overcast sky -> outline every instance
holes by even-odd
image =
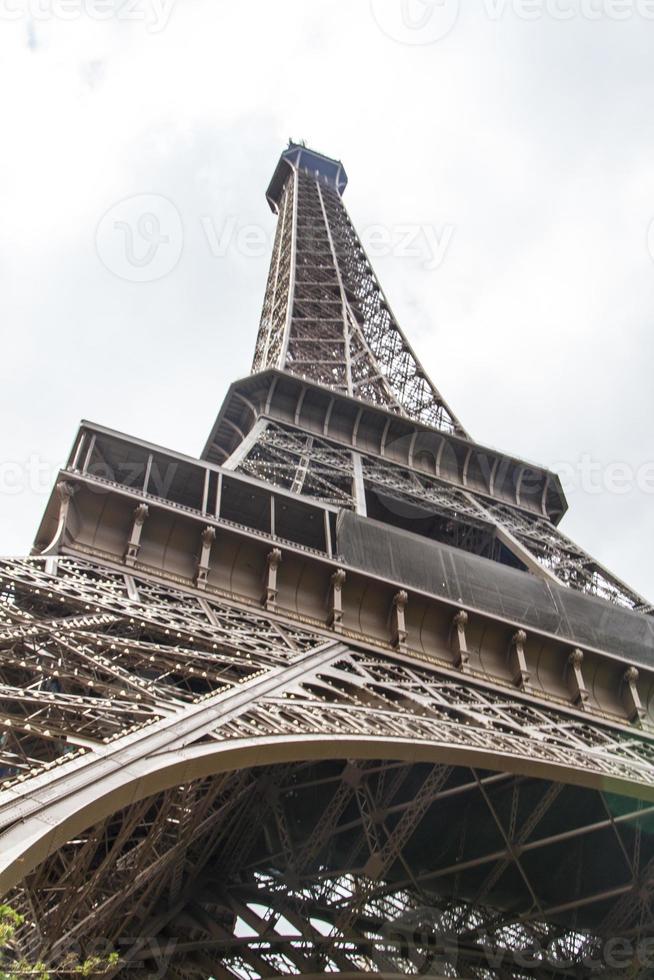
[[[351,180],[345,198],[404,331],[465,426],[475,439],[556,468],[564,475],[571,508],[561,527],[636,588],[654,598],[654,569],[650,560],[654,515],[653,390],[654,232],[654,2],[636,0],[467,0],[464,11],[452,0],[240,0],[0,0],[0,83],[3,94],[0,164],[0,401],[0,520],[4,555],[28,551],[58,465],[65,457],[82,417],[189,454],[199,454],[229,382],[249,372],[274,226],[263,192],[289,135],[343,160]],[[112,246],[106,229],[121,224],[131,263]],[[156,223],[134,224],[139,214],[155,214]]]

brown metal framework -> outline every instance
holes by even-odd
[[[437,428],[467,436],[462,426],[422,368],[395,319],[336,188],[307,171],[291,165],[279,206],[279,220],[253,364],[253,374],[276,366]]]
[[[293,143],[283,155],[267,196],[280,215],[252,378],[232,387],[201,460],[194,460],[84,422],[44,517],[31,558],[0,561],[0,892],[27,917],[19,938],[22,953],[46,956],[62,974],[70,951],[120,950],[119,975],[219,978],[418,975],[508,980],[652,975],[654,924],[654,635],[650,606],[558,531],[565,500],[555,475],[474,444],[430,382],[390,312],[340,198],[347,179],[339,163]]]

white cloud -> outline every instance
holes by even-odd
[[[228,219],[272,233],[274,224],[262,194],[288,135],[343,158],[351,178],[346,201],[357,225],[453,227],[445,258],[433,271],[416,257],[381,256],[375,264],[404,329],[462,420],[477,438],[547,463],[571,462],[587,452],[605,463],[650,461],[653,398],[651,381],[654,263],[647,250],[647,230],[654,213],[651,104],[654,82],[650,53],[653,24],[635,16],[626,21],[489,19],[480,0],[464,8],[449,34],[435,44],[399,45],[380,30],[366,0],[330,0],[230,3],[219,0],[177,0],[165,29],[155,33],[146,22],[44,19],[0,24],[0,82],[3,92],[3,149],[0,158],[0,268],[2,461],[26,461],[32,452],[53,463],[64,457],[82,415],[187,452],[198,451],[230,381],[249,370],[267,268],[267,258],[234,248],[212,255],[201,221],[208,216],[219,230]],[[172,273],[156,282],[130,284],[105,269],[95,252],[96,226],[109,207],[135,194],[163,195],[175,204],[184,225],[184,250]],[[564,527],[633,585],[654,596],[647,545],[654,521],[654,499],[643,493],[591,496],[574,490]],[[45,498],[29,491],[0,497],[5,553],[27,550]]]

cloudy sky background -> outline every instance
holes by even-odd
[[[199,453],[229,382],[249,372],[274,226],[263,192],[289,135],[343,159],[351,181],[345,199],[358,230],[388,242],[373,261],[400,322],[440,389],[476,439],[562,470],[571,506],[562,528],[640,591],[654,599],[654,570],[650,558],[654,525],[653,362],[654,261],[647,245],[654,212],[654,22],[635,0],[565,0],[521,8],[517,1],[469,0],[447,33],[443,19],[458,13],[453,0],[431,12],[418,0],[409,12],[414,28],[403,33],[400,0],[244,0],[185,0],[105,2],[102,21],[85,0],[0,0],[0,83],[3,95],[0,165],[0,408],[0,552],[13,555],[27,552],[59,463],[65,458],[82,417],[187,453]],[[158,195],[171,203],[183,227],[177,264],[156,282],[135,282],[118,276],[97,229],[108,210],[136,195]],[[416,237],[407,255],[403,230],[409,225]]]

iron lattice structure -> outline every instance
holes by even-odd
[[[84,422],[42,521],[32,557],[0,561],[0,881],[5,898],[26,915],[18,941],[22,954],[45,956],[60,976],[71,951],[122,953],[113,975],[220,978],[419,975],[484,979],[651,977],[654,966],[654,747],[651,733],[654,637],[650,605],[560,533],[565,500],[554,474],[474,444],[419,364],[390,310],[341,201],[346,178],[341,164],[294,144],[283,154],[267,195],[279,221],[252,376],[231,387],[201,459],[194,460]]]
[[[279,210],[279,220],[253,364],[253,373],[272,367],[281,368],[437,427],[466,436],[462,426],[427,375],[401,331],[350,220],[341,197],[343,182],[315,179],[317,175],[296,164],[303,152],[300,148],[285,155],[287,164],[295,163],[286,179],[279,203],[272,201]]]

